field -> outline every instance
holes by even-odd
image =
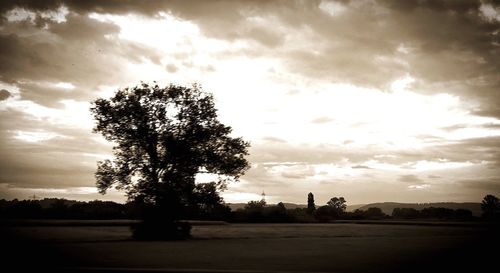
[[[484,225],[465,226],[461,225],[432,226],[410,225],[391,225],[342,223],[338,224],[238,224],[193,226],[193,239],[186,241],[163,242],[159,241],[140,242],[131,240],[128,226],[47,226],[1,227],[2,248],[6,251],[3,264],[14,270],[47,268],[53,271],[105,272],[129,271],[136,272],[404,272],[432,272],[436,270],[477,272],[492,266],[497,267],[498,246],[499,240],[498,226]]]

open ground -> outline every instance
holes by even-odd
[[[192,232],[193,238],[186,241],[133,241],[130,237],[131,233],[127,226],[56,226],[3,226],[1,235],[5,253],[4,265],[12,269],[49,269],[57,271],[112,272],[120,271],[143,272],[405,272],[428,272],[438,270],[460,272],[464,271],[477,272],[481,269],[496,267],[499,241],[498,226],[492,225],[391,225],[348,223],[331,224],[246,224],[194,225]]]

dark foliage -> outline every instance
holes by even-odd
[[[141,86],[119,90],[111,99],[99,99],[93,102],[91,110],[97,122],[94,132],[100,133],[109,141],[116,143],[114,150],[115,161],[100,161],[96,173],[97,185],[102,194],[113,185],[126,191],[130,199],[142,201],[160,206],[165,204],[173,214],[191,204],[195,187],[195,176],[199,173],[211,173],[219,176],[218,184],[221,188],[229,180],[237,180],[249,166],[245,158],[249,144],[238,138],[229,137],[232,129],[218,121],[212,95],[203,91],[196,85],[190,88],[173,85],[163,88],[142,84]],[[132,176],[138,180],[133,181]]]
[[[333,197],[327,202],[327,206],[331,207],[338,215],[341,215],[346,209],[347,208],[346,201],[344,198],[345,197]]]
[[[314,196],[313,193],[310,192],[308,195],[307,204],[307,211],[312,214],[315,210],[316,208],[314,200]]]
[[[51,198],[52,199],[34,200],[27,200],[19,201],[15,199],[11,201],[4,200],[0,200],[0,218],[23,219],[126,219],[124,218],[132,219],[136,218],[131,215],[128,211],[129,206],[109,201],[101,201],[97,200],[88,202],[82,202]]]
[[[315,219],[320,222],[327,222],[339,218],[339,216],[337,212],[333,207],[329,206],[321,206],[315,210],[314,215]]]
[[[109,187],[125,190],[130,201],[153,205],[142,208],[148,216],[148,221],[162,223],[172,222],[165,225],[167,231],[175,230],[168,227],[176,225],[177,220],[189,217],[209,217],[214,214],[224,214],[228,211],[222,204],[222,200],[216,191],[225,188],[228,181],[237,181],[250,165],[245,158],[248,153],[249,144],[240,138],[230,137],[232,128],[219,122],[212,95],[203,91],[197,84],[190,87],[171,85],[161,89],[158,85],[143,84],[137,87],[118,90],[111,99],[96,99],[90,109],[96,121],[94,132],[102,134],[105,139],[116,144],[113,148],[114,160],[99,161],[96,176],[98,190],[104,194]],[[200,173],[208,173],[218,176],[217,182],[205,185],[195,185],[195,176]],[[152,225],[146,224],[137,230],[141,230]]]
[[[492,195],[486,195],[483,199],[481,204],[481,208],[483,212],[483,218],[484,218],[488,220],[500,220],[500,202],[498,198],[496,196]]]
[[[9,201],[2,199],[0,202],[0,217],[3,218],[21,218],[19,219],[28,218],[36,219],[39,218],[43,218],[42,207],[38,201],[30,200],[25,200],[19,201],[16,199]]]
[[[286,209],[285,205],[281,202],[276,205],[266,205],[266,203],[263,199],[259,201],[251,201],[247,203],[243,209],[239,209],[231,213],[231,221],[238,222],[271,223],[278,223],[297,222],[297,220],[294,216],[293,210]]]
[[[328,222],[336,220],[364,220],[405,219],[466,220],[476,220],[471,211],[464,209],[452,209],[437,207],[431,207],[420,210],[409,208],[395,208],[391,216],[386,215],[379,207],[371,207],[366,210],[358,209],[352,212],[339,211],[335,206],[327,205],[319,207],[311,214],[308,208],[301,208],[287,209],[282,202],[275,205],[268,205],[264,200],[248,202],[244,208],[233,211],[222,202],[222,198],[218,194],[215,183],[198,184],[194,193],[195,198],[191,208],[187,209],[184,220],[219,220],[233,222],[275,223],[297,223]],[[173,231],[182,238],[189,238],[182,233],[190,229],[186,226],[180,226],[179,221],[170,221],[172,225],[168,224],[166,220],[157,215],[163,213],[162,209],[151,204],[138,201],[133,201],[123,204],[107,201],[97,201],[83,202],[51,198],[53,199],[13,201],[0,200],[0,218],[37,219],[144,219],[143,224],[136,225],[133,229],[139,233],[137,238],[147,238],[140,233],[156,224],[165,226],[161,230]],[[166,234],[159,237],[166,238],[171,238]],[[344,199],[337,198],[336,201]],[[344,204],[345,201],[337,204]],[[157,231],[154,229],[152,234]]]
[[[346,201],[343,197],[333,197],[328,201],[326,206],[322,206],[318,208],[314,211],[314,216],[318,221],[323,222],[327,222],[332,220],[339,219],[345,214],[346,206],[347,208]]]
[[[383,219],[387,217],[387,215],[379,208],[375,207],[371,207],[364,211],[363,214],[364,218],[367,219],[373,220],[376,219]]]
[[[473,219],[472,213],[470,210],[462,209],[458,209],[454,210],[449,208],[429,207],[421,210],[417,210],[412,208],[396,208],[393,210],[392,217],[396,219],[428,219],[451,220],[469,220]]]

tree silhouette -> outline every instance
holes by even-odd
[[[346,209],[347,208],[346,203],[346,199],[345,201],[344,197],[332,197],[327,203],[328,206],[332,208],[339,214],[343,213]]]
[[[96,176],[98,190],[103,194],[112,186],[125,190],[129,199],[151,204],[158,210],[157,214],[172,220],[179,219],[192,203],[195,195],[195,176],[200,173],[209,173],[217,176],[217,189],[223,189],[228,182],[238,180],[250,164],[245,158],[249,144],[240,138],[230,137],[231,128],[219,122],[212,95],[204,91],[197,85],[190,87],[172,85],[162,88],[144,83],[139,86],[118,90],[111,99],[99,98],[92,103],[91,111],[96,121],[94,132],[102,134],[105,139],[116,144],[113,148],[114,160],[99,161]]]
[[[314,215],[317,220],[321,222],[326,222],[335,219],[337,219],[345,213],[346,207],[346,200],[342,197],[332,197],[327,203],[327,205],[319,207],[319,208],[314,211]]]
[[[498,198],[496,196],[492,195],[486,195],[483,199],[481,203],[481,208],[483,212],[483,216],[487,219],[500,219],[500,202]]]
[[[308,213],[313,213],[316,208],[314,200],[314,196],[312,192],[311,191],[308,195],[307,205],[307,209]]]
[[[370,207],[363,213],[365,219],[382,219],[386,217],[386,215],[380,208],[376,207]]]

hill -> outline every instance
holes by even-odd
[[[386,202],[381,203],[373,203],[364,205],[358,208],[361,210],[366,210],[371,207],[377,207],[381,209],[385,214],[391,215],[394,208],[413,208],[419,210],[430,207],[439,207],[453,209],[466,209],[471,210],[474,216],[481,216],[482,213],[480,203],[467,202],[463,203],[446,202],[426,203],[408,203]]]

